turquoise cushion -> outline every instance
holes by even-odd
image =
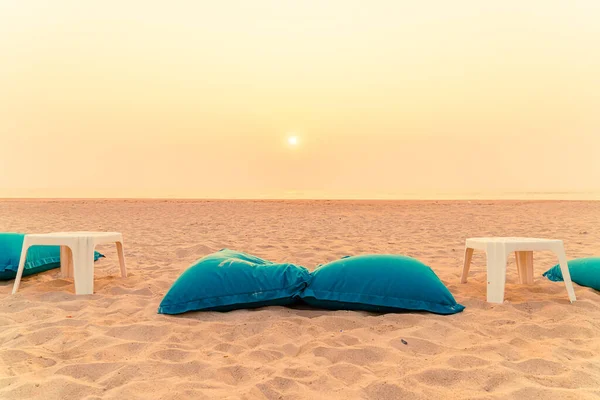
[[[18,269],[24,237],[24,233],[0,233],[0,280],[7,280],[14,279]],[[60,267],[60,246],[33,246],[28,249],[23,275],[26,276]],[[96,260],[105,256],[95,251],[94,259]]]
[[[582,258],[568,261],[568,265],[571,278],[572,281],[582,286],[590,287],[600,291],[600,257],[592,257],[590,258]],[[556,265],[550,269],[542,275],[553,281],[563,281],[562,272],[559,265]]]
[[[287,305],[293,303],[299,294],[306,286],[310,278],[309,271],[303,267],[290,264],[276,264],[245,253],[224,249],[199,260],[185,271],[175,282],[163,299],[157,312],[164,314],[180,314],[188,311],[199,310],[225,311],[242,308],[251,308],[274,305]]]
[[[441,314],[453,314],[461,311],[465,308],[456,302],[453,296],[430,268],[416,259],[399,255],[363,255],[361,256],[347,257],[321,266],[312,272],[312,280],[301,296],[302,300],[312,306],[330,309],[361,310],[376,312],[393,312],[409,310],[421,310]]]

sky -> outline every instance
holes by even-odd
[[[126,0],[83,1],[0,0],[0,197],[317,198],[421,198],[540,196],[567,198],[600,196],[600,0],[411,1],[293,0],[150,1]],[[287,139],[297,137],[295,146]]]

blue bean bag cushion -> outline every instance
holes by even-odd
[[[572,281],[582,286],[590,287],[600,291],[600,257],[593,257],[589,258],[582,258],[568,261],[568,265],[571,278]],[[542,275],[553,281],[563,281],[562,272],[559,265],[556,265],[550,269]]]
[[[419,310],[442,314],[453,314],[461,311],[465,308],[456,302],[453,296],[431,269],[416,259],[399,255],[364,255],[360,256],[348,257],[321,266],[311,273],[312,277],[310,284],[301,295],[302,300],[312,306],[329,309],[358,310],[377,312],[394,312],[410,310]]]
[[[158,309],[160,314],[178,314],[193,310],[226,311],[243,308],[253,308],[274,305],[288,305],[296,301],[299,294],[306,286],[311,277],[309,271],[303,267],[290,264],[278,264],[247,254],[227,249],[223,249],[199,260],[185,271],[175,282],[163,299]]]
[[[15,278],[17,272],[21,254],[22,246],[25,234],[21,233],[0,233],[0,280],[10,280]],[[23,275],[26,276],[53,269],[60,267],[60,246],[33,246],[28,249]],[[105,256],[95,251],[94,261]]]

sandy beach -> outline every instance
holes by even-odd
[[[73,282],[60,278],[58,269],[23,279],[18,295],[10,296],[13,281],[0,282],[0,399],[8,399],[511,399],[594,399],[600,397],[600,292],[574,285],[578,301],[570,305],[564,283],[548,281],[540,275],[557,262],[551,253],[535,253],[535,285],[519,285],[514,256],[509,259],[505,304],[486,304],[485,254],[475,252],[468,284],[460,284],[465,238],[479,236],[527,236],[564,239],[568,258],[600,255],[600,202],[455,201],[449,202],[270,201],[14,200],[0,202],[0,231],[42,232],[71,230],[122,231],[129,278],[120,278],[116,251],[111,245],[97,248],[107,256],[96,263],[95,295],[74,296]],[[175,279],[196,259],[225,247],[248,252],[272,261],[297,263],[310,269],[343,256],[370,253],[396,253],[415,257],[431,266],[466,311],[449,316],[413,312],[390,314],[277,307],[219,313],[197,312],[176,316],[157,315],[158,304]]]

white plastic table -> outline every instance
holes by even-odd
[[[122,234],[117,232],[58,232],[43,234],[29,234],[25,235],[18,269],[12,293],[15,294],[19,288],[29,247],[37,245],[47,245],[60,246],[61,273],[64,278],[74,278],[75,294],[92,294],[94,282],[94,252],[97,244],[115,243],[117,250],[122,278],[127,276],[123,250],[123,241]]]
[[[474,249],[486,251],[487,260],[487,302],[502,303],[504,298],[507,259],[510,252],[515,252],[520,284],[533,284],[533,251],[549,250],[557,255],[568,295],[571,302],[576,300],[562,240],[512,237],[489,237],[485,238],[470,238],[466,240],[464,264],[461,280],[461,284],[466,282]]]

